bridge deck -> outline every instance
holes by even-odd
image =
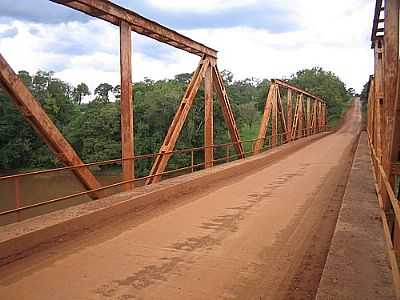
[[[218,299],[289,299],[291,293],[302,294],[303,298],[312,298],[316,291],[341,201],[341,196],[351,155],[351,151],[360,126],[360,105],[357,101],[352,115],[340,131],[317,141],[269,166],[242,177],[233,178],[223,184],[217,184],[192,195],[124,217],[118,222],[73,239],[0,268],[0,299]]]

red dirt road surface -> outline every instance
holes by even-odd
[[[259,170],[221,182],[206,188],[200,193],[193,194],[128,215],[119,220],[70,240],[59,243],[47,249],[4,266],[0,270],[0,299],[14,300],[79,299],[299,299],[313,299],[316,292],[340,205],[354,147],[360,128],[361,120],[360,103],[357,99],[341,129]]]

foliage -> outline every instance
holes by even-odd
[[[51,154],[47,147],[24,119],[13,103],[8,98],[4,91],[0,89],[0,169],[32,168],[39,167],[48,167],[55,166],[57,162],[56,158]],[[30,88],[34,96],[35,96],[59,129],[63,132],[66,127],[77,115],[79,111],[72,101],[71,87],[62,81],[53,78],[51,72],[39,72],[31,77],[28,72],[22,71],[18,74],[28,88]]]
[[[120,85],[114,86],[102,82],[94,91],[92,98],[86,83],[81,83],[75,88],[55,78],[53,73],[40,71],[33,75],[21,70],[19,76],[84,161],[88,162],[112,159],[121,157],[120,128]],[[133,89],[134,98],[135,152],[138,155],[158,152],[177,108],[191,78],[192,73],[177,74],[174,79],[154,81],[147,78],[134,84]],[[0,169],[21,169],[53,167],[59,165],[56,158],[24,119],[4,91],[0,88]],[[248,140],[256,137],[270,82],[251,78],[235,81],[232,73],[224,70],[222,74],[242,139]],[[327,100],[330,115],[340,114],[352,91],[346,89],[345,85],[332,73],[318,68],[303,70],[293,75],[290,82],[322,97]],[[204,137],[203,131],[204,107],[204,89],[201,85],[177,143],[178,149],[202,146]],[[229,142],[229,137],[217,96],[214,97],[214,144]],[[190,154],[174,155],[169,164],[169,168],[182,167],[190,163]],[[136,162],[136,175],[147,175],[152,163],[151,159]],[[195,153],[195,160],[198,164],[204,157],[201,150]],[[216,151],[218,157],[223,149]],[[85,103],[89,97],[89,103]]]
[[[113,90],[113,86],[107,83],[101,83],[94,91],[96,98],[93,100],[100,103],[106,103],[110,102],[109,95],[110,97],[110,92],[114,91]]]
[[[73,91],[73,98],[74,102],[80,105],[82,101],[83,97],[87,96],[91,94],[88,86],[84,83],[80,83]]]
[[[345,84],[332,72],[323,70],[322,68],[316,68],[302,70],[291,76],[289,82],[294,85],[299,87],[325,100],[327,104],[328,114],[328,119],[330,122],[334,122],[341,117],[346,107],[348,102],[351,98],[351,94],[348,94],[355,90],[347,90]]]
[[[370,86],[370,81],[367,81],[364,85],[362,91],[360,95],[360,99],[362,104],[362,108],[363,112],[366,112],[367,110],[368,101],[368,97]]]
[[[368,102],[368,98],[369,88],[370,83],[369,81],[365,83],[363,87],[362,91],[360,95],[360,99],[363,103],[367,103]]]

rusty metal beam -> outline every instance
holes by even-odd
[[[204,148],[205,168],[213,167],[213,155],[214,151],[213,146],[213,93],[213,81],[212,68],[211,63],[207,69],[205,74],[204,83],[204,91],[205,95],[204,102]]]
[[[370,141],[372,145],[375,145],[374,136],[376,126],[375,124],[376,122],[375,113],[376,115],[375,108],[374,89],[374,79],[373,75],[371,75],[369,80],[368,89],[368,133]]]
[[[273,107],[273,103],[276,92],[278,88],[276,84],[272,83],[272,84],[269,89],[266,102],[264,109],[263,116],[260,123],[259,132],[256,143],[255,143],[254,148],[254,152],[255,154],[260,153],[265,142],[265,139],[270,118],[272,109]]]
[[[287,140],[288,133],[288,129],[285,115],[281,97],[279,89],[277,91],[277,106],[279,117],[280,122],[281,124],[281,128],[283,132],[286,139]]]
[[[289,88],[287,95],[287,140],[290,141],[291,139],[292,121],[293,117],[292,104],[292,92]]]
[[[392,166],[391,171],[394,175],[399,176],[400,176],[400,163],[398,162],[396,163],[392,163]]]
[[[168,132],[160,149],[159,154],[155,159],[149,175],[154,176],[147,179],[146,184],[154,183],[161,180],[161,174],[166,168],[171,155],[190,109],[194,101],[201,82],[205,79],[205,87],[206,91],[205,96],[206,101],[205,106],[205,136],[205,151],[206,156],[205,163],[208,167],[212,165],[212,154],[209,152],[213,151],[212,146],[212,114],[212,92],[210,88],[213,85],[218,94],[225,122],[229,131],[233,145],[237,153],[238,158],[244,158],[244,152],[239,135],[235,120],[223,82],[216,65],[216,60],[210,57],[203,56],[191,80],[180,105],[169,128]],[[210,77],[210,71],[212,76]]]
[[[317,127],[317,102],[314,102],[312,106],[312,110],[311,125],[311,130],[312,134],[314,134],[318,132]]]
[[[57,156],[57,158],[67,166],[82,165],[83,163],[79,156],[48,116],[41,106],[21,80],[8,64],[0,53],[0,83],[3,87],[24,117],[49,147],[52,152]],[[83,167],[71,170],[74,174],[87,190],[96,189],[102,187],[96,178],[87,167]],[[98,192],[94,192],[89,194],[94,199],[99,198],[102,194]]]
[[[299,137],[312,134],[319,132],[316,128],[325,127],[326,104],[322,99],[296,87],[280,80],[271,80],[271,84],[264,108],[264,112],[260,124],[258,136],[253,151],[256,154],[261,152],[266,138],[270,120],[272,113],[271,136],[271,144],[273,147],[277,145],[278,136],[282,135],[286,137],[286,141],[290,141]],[[280,92],[280,88],[287,88],[287,111],[285,115]],[[292,98],[293,94],[297,95],[294,116],[292,109]],[[307,128],[306,132],[303,132],[303,127],[305,121]],[[281,132],[279,132],[278,122],[281,122]],[[311,113],[311,103],[312,99],[314,109]],[[317,115],[320,116],[317,121]],[[302,102],[306,99],[306,103]]]
[[[212,60],[213,72],[213,79],[214,87],[219,97],[220,103],[222,110],[225,123],[227,127],[238,158],[245,158],[243,146],[241,142],[233,111],[231,107],[229,99],[225,88],[224,83],[217,66],[216,61]]]
[[[295,112],[293,125],[292,132],[292,140],[302,137],[303,133],[302,131],[303,129],[303,117],[304,119],[303,112],[303,93],[302,95],[301,93],[297,95]]]
[[[132,54],[131,37],[132,34],[129,23],[122,21],[120,25],[120,62],[121,84],[121,98],[120,102],[121,118],[121,138],[122,158],[127,160],[122,161],[122,177],[124,181],[128,181],[134,179],[134,160],[128,158],[134,157],[134,130],[133,113],[132,70],[132,63],[131,58]],[[125,190],[131,190],[133,187],[133,181],[123,186]]]
[[[398,0],[385,0],[385,24],[386,32],[384,38],[384,98],[385,134],[383,138],[384,146],[383,167],[394,189],[394,177],[390,174],[392,159],[398,159],[398,137],[399,133],[396,133],[394,129],[397,122],[399,122],[397,113],[399,109],[397,89],[398,79],[399,49],[399,4]]]
[[[400,109],[399,46],[399,11],[400,5],[398,0],[384,0],[384,19],[380,18],[383,0],[376,0],[375,14],[371,39],[374,52],[374,76],[370,78],[368,101],[368,128],[369,142],[376,179],[376,188],[380,205],[382,209],[382,218],[385,227],[390,228],[391,232],[387,236],[387,246],[398,255],[400,247],[400,212],[397,192],[396,177],[400,176],[399,158],[400,152]],[[400,295],[399,270],[394,258],[391,263],[397,296]],[[394,212],[394,218],[386,218],[385,213],[392,214]],[[378,28],[378,24],[384,22],[384,27]],[[384,32],[384,35],[377,35],[378,32]]]
[[[276,90],[273,97],[272,104],[272,132],[271,143],[272,147],[275,147],[277,145],[278,133],[278,95],[279,89],[276,89]]]
[[[303,94],[306,96],[313,98],[313,99],[318,101],[325,102],[323,99],[297,87],[286,82],[278,79],[272,79],[271,82],[274,83],[278,84],[280,86],[285,87],[292,90],[293,91]]]
[[[306,102],[306,128],[307,126],[306,134],[309,135],[311,134],[311,100],[308,96]]]
[[[210,57],[217,58],[217,51],[191,39],[156,22],[146,18],[128,9],[122,7],[108,0],[77,0],[73,1],[57,0],[49,0],[51,1],[71,8],[77,10],[94,17],[102,19],[115,25],[119,26],[122,20],[130,25],[132,30],[138,33],[180,49],[199,56],[206,55]]]
[[[382,7],[383,1],[381,0],[376,0],[374,16],[372,31],[371,36],[371,42],[374,42],[376,38],[378,27],[379,22],[380,24],[380,12],[382,11]],[[372,47],[373,49],[373,46]]]
[[[201,83],[210,64],[209,58],[204,57],[200,61],[198,66],[188,86],[167,133],[159,152],[160,154],[155,159],[149,175],[154,177],[147,178],[146,184],[158,182],[162,179],[160,174],[166,169],[168,162],[171,157],[170,153],[174,148],[183,126],[194,100]]]

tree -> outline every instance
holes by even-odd
[[[239,112],[239,116],[240,122],[243,124],[247,124],[251,129],[255,123],[255,122],[259,121],[259,118],[260,114],[257,109],[257,103],[255,102],[251,102],[247,103],[241,104],[238,107]]]
[[[315,68],[301,70],[291,76],[289,82],[294,85],[299,87],[313,94],[322,98],[326,101],[328,110],[328,118],[336,119],[340,118],[345,108],[346,104],[351,98],[345,85],[333,72],[323,70],[322,68],[314,67]]]
[[[52,167],[58,165],[58,160],[50,151],[47,146],[22,116],[6,93],[0,89],[0,169],[30,168],[41,167]],[[78,112],[75,108],[71,96],[71,87],[62,81],[52,77],[53,73],[40,71],[32,76],[27,71],[22,71],[18,73],[24,83],[36,97],[41,104],[43,108],[59,129],[64,133],[67,125],[71,120],[75,118]]]
[[[354,96],[355,96],[356,93],[354,88],[349,88],[347,92],[348,92],[349,95]]]
[[[120,113],[119,106],[114,103],[99,103],[95,101],[89,103],[86,111],[71,122],[68,132],[68,137],[75,149],[86,162],[99,161],[121,157],[120,128]]]
[[[192,73],[183,73],[175,75],[174,79],[180,83],[187,84],[189,84],[190,81],[193,75]]]
[[[113,91],[112,91],[114,96],[117,102],[118,100],[119,102],[121,95],[121,90],[120,85],[116,85],[113,89]]]
[[[120,96],[120,85],[114,86],[107,83],[100,84],[95,90],[93,98],[89,103],[83,103],[82,98],[89,95],[89,90],[84,82],[74,88],[68,84],[54,77],[53,72],[40,71],[33,75],[21,70],[19,76],[37,99],[58,128],[67,138],[85,162],[98,161],[121,157],[120,114],[119,100]],[[142,81],[134,83],[135,143],[135,153],[138,155],[158,152],[192,75],[191,73],[177,74],[173,79],[156,81],[146,78]],[[16,108],[4,90],[0,89],[0,169],[47,168],[59,165],[57,158],[53,155]],[[262,80],[251,78],[233,81],[233,73],[225,70],[222,75],[242,140],[254,139],[258,134],[257,124],[264,108],[270,82],[266,79]],[[290,82],[325,99],[328,104],[330,116],[340,116],[344,106],[350,97],[351,89],[347,89],[337,76],[320,68],[298,71],[291,77]],[[200,147],[204,142],[204,85],[201,85],[195,98],[176,145],[177,149]],[[229,143],[229,136],[220,105],[215,92],[214,111],[214,144]],[[191,155],[181,154],[172,156],[167,168],[173,169],[190,165]],[[137,176],[148,175],[153,159],[136,161],[135,170]],[[203,151],[195,151],[195,164],[203,161]],[[215,149],[216,158],[225,155],[225,148]],[[110,92],[117,102],[110,102]],[[366,86],[362,94],[366,95]]]
[[[227,70],[226,71],[225,69],[221,71],[221,76],[225,84],[229,85],[233,83],[233,73],[231,71]]]
[[[368,102],[368,95],[369,91],[370,81],[367,81],[364,85],[361,93],[360,96],[362,102]]]
[[[82,101],[82,98],[86,96],[91,95],[90,91],[88,87],[85,83],[80,83],[77,87],[73,89],[73,94],[74,102],[80,105]]]
[[[96,98],[93,100],[100,103],[108,103],[110,102],[109,97],[109,93],[113,90],[113,86],[107,83],[101,83],[94,91]]]

